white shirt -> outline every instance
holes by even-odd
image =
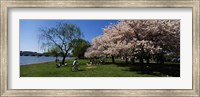
[[[73,65],[77,65],[77,60],[74,60],[73,63]]]

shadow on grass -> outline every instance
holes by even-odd
[[[139,63],[129,64],[131,63],[127,64],[123,63],[120,62],[115,64],[118,66],[123,67],[127,67],[129,68],[124,70],[126,71],[130,71],[135,72],[139,74],[149,74],[159,76],[167,76],[180,77],[180,64],[178,63],[167,63],[163,64],[153,63],[145,64],[143,65]]]
[[[77,70],[80,71],[85,71],[87,70],[81,69]]]

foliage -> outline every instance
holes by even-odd
[[[57,57],[58,57],[61,51],[60,50],[58,47],[53,47],[49,49],[48,52],[49,53],[57,58],[56,59],[57,60],[58,60]]]
[[[61,53],[63,58],[62,63],[64,64],[66,56],[68,55],[68,53],[72,48],[69,44],[72,40],[77,39],[81,37],[81,32],[79,27],[73,24],[65,23],[60,23],[58,24],[54,27],[47,28],[43,27],[40,28],[39,31],[40,29],[39,42],[41,43],[41,47],[45,49],[47,48],[48,49],[56,47],[59,48],[59,49]]]
[[[83,39],[78,38],[80,39],[75,39],[69,44],[71,45],[73,49],[72,52],[73,56],[75,56],[79,58],[83,58],[84,57],[84,53],[85,53],[88,47],[90,47],[90,43],[87,41]]]
[[[86,51],[85,56],[89,58],[94,57],[112,56],[119,57],[123,57],[126,59],[131,57],[135,57],[139,59],[140,59],[141,63],[143,63],[143,59],[146,59],[148,63],[149,62],[148,60],[155,55],[161,55],[165,53],[170,53],[174,52],[175,53],[180,52],[180,21],[178,20],[122,20],[118,22],[119,23],[109,25],[108,27],[104,28],[104,34],[93,39],[92,44],[92,46]]]

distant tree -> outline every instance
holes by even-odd
[[[65,62],[65,59],[68,54],[68,52],[73,48],[70,46],[70,42],[71,44],[72,40],[77,39],[81,37],[81,32],[79,27],[73,24],[67,23],[60,23],[58,24],[54,27],[47,28],[43,27],[39,28],[40,32],[39,39],[39,43],[41,43],[41,47],[44,48],[52,48],[56,47],[59,48],[63,58],[62,60],[62,64],[66,63]]]
[[[70,43],[72,47],[72,52],[73,56],[75,56],[79,58],[83,58],[84,57],[84,53],[85,53],[88,47],[90,47],[90,43],[87,41],[83,39],[80,38],[78,39],[71,40],[73,41]]]
[[[48,52],[49,53],[54,56],[56,57],[56,63],[58,59],[58,57],[61,51],[60,50],[58,47],[53,47],[49,49]]]

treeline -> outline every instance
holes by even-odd
[[[55,55],[49,52],[40,53],[36,52],[28,51],[20,51],[20,56],[44,56],[49,57],[47,56],[52,56],[57,57]],[[60,54],[57,56],[61,56],[61,54]]]

